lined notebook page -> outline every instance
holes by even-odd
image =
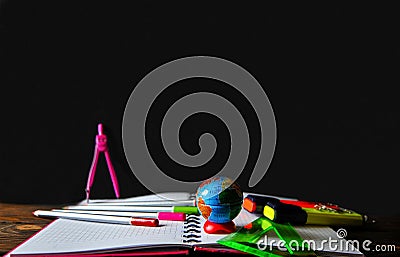
[[[338,237],[335,231],[329,227],[325,226],[313,226],[309,225],[307,226],[293,226],[302,239],[308,243],[312,250],[319,252],[328,252],[338,254],[355,255],[362,256],[364,255],[349,242],[347,240],[338,238]],[[278,246],[279,238],[273,231],[267,232],[267,241],[270,246],[272,241],[272,246]],[[329,238],[332,242],[330,247],[328,242]],[[337,240],[333,242],[332,240]],[[265,236],[263,239],[265,240]]]
[[[58,219],[52,223],[39,233],[12,252],[12,254],[59,253],[80,252],[92,251],[97,252],[113,249],[129,249],[154,245],[182,245],[182,238],[183,222],[173,221],[160,221],[160,227],[149,227],[122,225],[109,224],[79,221],[62,219]]]
[[[333,252],[337,252],[349,254],[363,254],[357,249],[349,242],[349,243],[344,239],[338,238],[337,233],[332,229],[328,227],[324,226],[295,226],[296,230],[303,239],[304,240],[315,240],[316,245],[314,250],[319,251]],[[327,240],[330,238],[333,240],[337,240],[337,244],[335,241],[332,241],[332,247],[329,247],[329,243],[323,243],[322,240]]]
[[[90,200],[90,203],[125,203],[141,201],[154,201],[173,200],[177,200],[175,201],[184,200],[189,200],[194,199],[194,198],[193,194],[188,193],[184,192],[164,192],[166,193],[162,193],[151,195],[147,195],[131,197],[127,198],[113,199],[98,199]],[[82,200],[79,204],[84,205],[86,205],[86,200]]]
[[[325,226],[311,226],[295,226],[294,227],[303,240],[310,240],[315,241],[315,246],[314,250],[321,252],[327,252],[344,254],[357,255],[362,256],[362,253],[355,248],[352,244],[348,243],[346,244],[347,240],[338,238],[336,232],[329,227]],[[234,219],[235,225],[239,228],[257,219],[260,215],[250,213],[242,209],[239,215]],[[227,235],[213,235],[205,233],[203,228],[202,231],[201,244],[214,244],[217,240],[221,239]],[[271,243],[275,247],[279,241],[279,237],[272,231],[267,233],[269,242],[273,241],[277,243]],[[330,248],[327,242],[323,243],[324,240],[328,240],[330,238],[333,240],[337,240],[337,243],[333,241],[332,248]],[[202,224],[206,221],[202,218]],[[334,247],[336,243],[337,247]]]

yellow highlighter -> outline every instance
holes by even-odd
[[[366,217],[353,211],[348,210],[344,211],[335,210],[331,209],[326,209],[304,208],[297,206],[289,204],[278,202],[273,202],[265,204],[263,211],[264,216],[275,222],[280,223],[289,223],[293,225],[317,225],[340,226],[361,226],[365,221]]]

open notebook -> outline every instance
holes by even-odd
[[[31,238],[9,253],[10,256],[27,256],[31,255],[81,253],[98,253],[133,250],[161,247],[184,247],[191,248],[194,246],[210,246],[221,247],[215,242],[226,235],[211,235],[204,232],[202,226],[205,220],[202,216],[188,215],[186,222],[172,221],[160,221],[160,227],[145,227],[122,225],[108,224],[61,219],[57,219]],[[303,239],[321,241],[330,236],[336,238],[336,233],[329,227],[305,226],[295,228]],[[238,228],[245,225],[260,217],[243,210],[234,221]],[[139,197],[140,200],[154,200],[154,196]],[[342,253],[361,255],[359,251],[353,250]],[[323,251],[329,251],[329,249],[320,249]],[[132,198],[126,201],[136,200]],[[188,200],[191,196],[187,194]],[[186,195],[178,194],[181,197]]]

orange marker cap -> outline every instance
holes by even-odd
[[[256,203],[247,198],[245,198],[243,204],[243,208],[252,213],[256,210]]]

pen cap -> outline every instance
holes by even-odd
[[[266,217],[277,223],[286,223],[288,222],[293,225],[301,225],[306,223],[307,221],[307,213],[300,207],[288,204],[284,204],[279,202],[274,204],[270,203],[266,205],[265,205],[263,213],[265,217]]]
[[[158,215],[158,219],[161,220],[179,221],[185,221],[186,219],[186,215],[185,213],[175,212],[159,212]]]
[[[181,213],[190,214],[199,215],[199,213],[197,207],[193,206],[174,206],[173,208],[173,212],[177,213],[177,212]]]
[[[279,199],[274,198],[270,197],[259,196],[255,195],[247,195],[243,203],[243,208],[252,213],[262,213],[265,205],[270,204],[276,204],[280,202]]]
[[[152,218],[148,218],[132,217],[130,223],[133,225],[138,226],[142,226],[155,227],[159,225],[159,220],[157,219]]]

